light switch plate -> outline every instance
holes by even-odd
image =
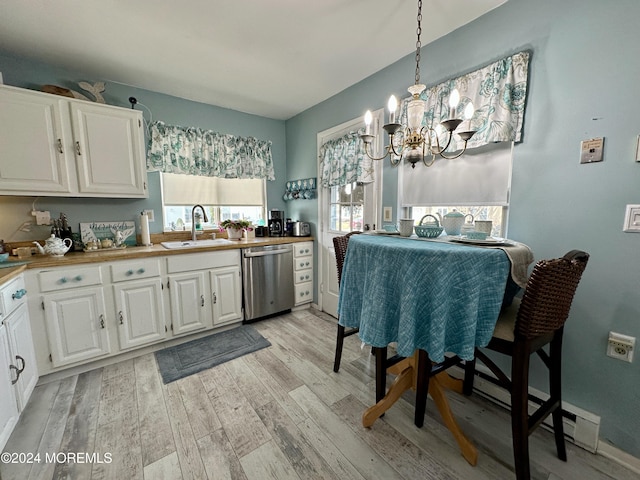
[[[625,221],[624,219],[623,231],[628,232],[633,232],[640,233],[640,205],[627,205],[626,208]]]
[[[637,140],[636,152],[636,156],[635,158],[636,162],[640,162],[640,135],[638,135]]]
[[[150,209],[148,210],[144,210],[143,213],[145,213],[147,215],[149,223],[150,222],[154,222],[155,220],[154,210]]]
[[[392,207],[384,207],[383,210],[383,221],[386,222],[391,222],[392,220]]]
[[[589,163],[601,162],[603,159],[603,150],[604,138],[602,137],[600,138],[596,138],[585,140],[581,142],[581,151],[580,164]]]

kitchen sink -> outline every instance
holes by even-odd
[[[161,244],[164,248],[169,249],[197,248],[219,246],[233,244],[233,242],[226,239],[204,239],[193,241],[194,240],[179,241],[161,242]]]

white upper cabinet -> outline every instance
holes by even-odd
[[[5,87],[0,87],[0,170],[0,193],[9,195],[27,192],[47,193],[53,195],[67,195],[71,193],[69,173],[73,168],[73,155],[68,155],[65,149],[70,147],[66,144],[65,120],[67,102],[54,95],[37,95],[30,91]]]
[[[73,131],[74,145],[77,167],[79,193],[93,196],[126,197],[146,197],[146,171],[141,113],[134,110],[107,106],[83,101],[70,101]]]
[[[3,146],[0,156],[0,194],[9,195],[66,196],[89,197],[136,198],[148,197],[142,113],[134,110],[61,97],[44,93],[0,85],[0,142]]]

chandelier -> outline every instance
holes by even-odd
[[[464,111],[465,125],[468,129],[459,132],[455,130],[463,123],[462,119],[456,117],[456,112],[460,99],[459,92],[454,88],[449,97],[449,118],[443,121],[435,128],[428,126],[422,126],[425,109],[425,101],[419,97],[426,87],[420,81],[421,20],[422,0],[418,0],[417,28],[415,82],[408,90],[412,97],[407,106],[407,126],[404,130],[402,125],[396,121],[398,102],[395,96],[391,96],[388,102],[389,116],[389,122],[382,127],[389,136],[389,144],[384,149],[384,155],[376,158],[371,151],[371,145],[375,136],[371,132],[372,115],[369,109],[365,115],[365,133],[360,135],[365,147],[365,152],[370,159],[381,160],[389,156],[391,164],[396,168],[404,159],[414,167],[421,159],[427,167],[431,166],[438,156],[447,159],[453,159],[462,155],[466,150],[468,140],[472,138],[476,131],[471,129],[471,119],[475,113],[472,103],[468,103]],[[451,144],[454,132],[464,141],[463,147],[458,153],[450,154],[445,153]],[[442,145],[439,138],[442,133],[446,133],[446,142]],[[402,135],[401,139],[394,141],[396,134]]]

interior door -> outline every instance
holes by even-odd
[[[381,177],[381,162],[374,162],[375,174],[375,181],[367,184],[352,183],[347,185],[331,187],[319,187],[319,197],[320,239],[318,264],[320,269],[319,308],[337,318],[337,311],[339,288],[337,276],[337,268],[333,243],[333,238],[355,230],[362,231],[375,228],[378,221],[379,213]],[[347,132],[359,129],[362,125],[362,119],[359,118],[318,134],[318,154],[322,145],[327,141],[343,135]],[[383,111],[379,110],[374,115],[374,126],[379,125]],[[373,151],[378,151],[377,145],[382,135],[377,135]]]

